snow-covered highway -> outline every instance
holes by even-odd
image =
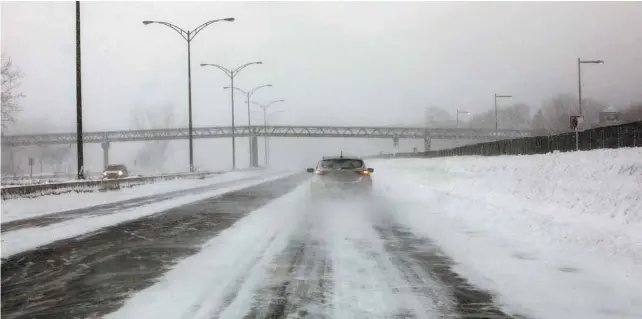
[[[375,193],[371,199],[330,200],[312,205],[307,196],[308,174],[270,171],[223,176],[193,185],[150,191],[104,202],[96,201],[70,207],[35,207],[27,201],[3,202],[2,247],[2,316],[6,318],[341,318],[519,318],[565,319],[642,318],[642,148],[527,156],[469,157],[426,159],[371,160]],[[5,214],[5,204],[14,212]],[[26,217],[14,217],[21,210]]]

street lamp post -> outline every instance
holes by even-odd
[[[510,95],[497,95],[495,92],[494,96],[494,100],[495,118],[495,126],[496,134],[498,131],[498,116],[497,99],[500,98],[512,98],[512,96]]]
[[[265,87],[272,87],[271,83],[265,85],[257,86],[248,92],[237,87],[229,87],[227,86],[223,89],[234,89],[239,91],[243,93],[246,98],[247,102],[248,126],[249,145],[250,163],[250,167],[252,167],[254,162],[253,151],[252,153],[253,148],[253,144],[252,140],[253,134],[251,127],[250,100],[252,95],[258,90]]]
[[[581,74],[581,64],[587,64],[585,63],[596,64],[602,64],[605,62],[601,60],[590,60],[582,61],[579,57],[578,59],[578,104],[579,116],[582,116],[582,95]]]
[[[238,74],[242,70],[247,67],[254,64],[262,64],[261,60],[244,64],[234,69],[228,69],[220,65],[216,64],[209,64],[201,63],[200,65],[201,67],[208,66],[212,66],[217,68],[224,72],[230,79],[230,87],[234,87],[234,79]],[[231,90],[231,106],[232,128],[232,163],[233,169],[236,169],[235,142],[236,133],[235,130],[234,102],[234,97],[233,90]]]
[[[578,109],[579,115],[580,119],[583,115],[582,110],[582,96],[581,73],[581,64],[602,64],[605,62],[601,60],[586,60],[584,61],[579,58],[577,59],[578,73]],[[575,130],[576,150],[579,150],[579,125],[576,125],[574,129]]]
[[[262,104],[255,102],[251,102],[256,105],[257,105],[261,108],[263,112],[264,124],[264,160],[266,167],[269,163],[269,155],[268,151],[269,147],[269,143],[267,131],[267,111],[271,105],[280,102],[285,102],[285,100],[281,99],[279,100],[275,100],[270,102],[266,104]],[[273,113],[281,112],[283,111],[277,111]]]
[[[221,21],[233,22],[236,18],[226,18],[222,19],[211,20],[204,23],[192,30],[188,30],[186,31],[175,25],[167,22],[159,21],[148,21],[150,20],[143,21],[143,25],[156,24],[164,25],[172,29],[181,35],[182,38],[186,40],[187,44],[188,62],[188,117],[189,125],[188,123],[189,137],[189,167],[190,172],[194,172],[193,159],[193,136],[192,113],[191,75],[191,42],[196,35],[206,27],[214,23]]]

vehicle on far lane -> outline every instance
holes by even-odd
[[[103,179],[113,179],[124,178],[129,176],[129,173],[126,166],[122,164],[115,164],[113,165],[109,165],[104,169],[103,174]]]
[[[357,157],[340,155],[342,156],[331,156],[325,157],[317,164],[316,168],[308,168],[307,172],[315,175],[312,180],[310,186],[310,195],[312,199],[328,197],[359,196],[359,195],[366,196],[370,194],[372,190],[372,180],[371,175],[375,169],[367,167],[363,159]]]

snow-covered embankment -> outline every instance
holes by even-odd
[[[471,157],[456,157],[429,159],[406,159],[370,161],[375,170],[377,188],[396,210],[400,221],[408,225],[418,235],[432,238],[459,264],[455,270],[479,287],[495,292],[506,309],[539,318],[642,318],[642,147],[526,156]]]

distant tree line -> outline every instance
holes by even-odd
[[[570,115],[578,115],[578,98],[570,94],[559,94],[543,102],[542,107],[532,114],[531,107],[522,103],[498,107],[497,114],[497,125],[499,129],[536,130],[553,134],[571,131],[569,124]],[[460,114],[458,122],[455,113],[439,107],[431,106],[426,109],[425,122],[428,127],[441,128],[453,128],[458,126],[462,128],[477,128],[494,129],[496,119],[495,110],[491,109],[481,113]],[[599,113],[609,108],[606,104],[590,99],[582,100],[583,114],[585,118],[584,128],[590,128],[599,126]],[[623,123],[642,121],[642,102],[636,102],[615,111],[621,112],[619,120]]]
[[[29,170],[27,158],[33,157],[35,166],[34,172],[46,171],[55,174],[64,174],[67,167],[74,162],[74,148],[70,148],[69,145],[52,145],[48,146],[18,147],[2,147],[2,174],[11,176],[22,175],[26,174]],[[20,68],[16,67],[10,57],[2,53],[1,62],[2,90],[1,103],[2,111],[2,134],[22,134],[45,133],[54,129],[53,125],[47,121],[37,121],[31,120],[27,123],[17,123],[17,115],[22,109],[20,102],[25,96],[20,90],[20,81],[24,75]],[[143,109],[135,108],[132,117],[132,129],[161,129],[173,127],[173,108],[170,104],[165,106]],[[168,153],[169,141],[150,141],[143,144],[138,152],[132,160],[136,166],[149,170],[160,171],[165,163]],[[38,131],[32,131],[32,128],[38,128]]]

